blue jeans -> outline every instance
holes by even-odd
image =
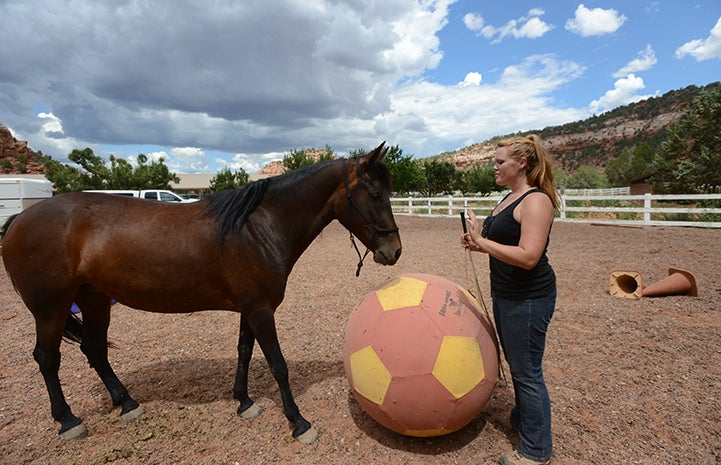
[[[546,332],[555,308],[556,294],[555,289],[552,294],[546,297],[526,300],[512,300],[501,298],[496,295],[492,296],[494,319],[505,358],[509,365],[514,388],[516,406],[511,411],[511,423],[517,429],[520,440],[517,449],[523,456],[538,461],[544,461],[552,455],[551,420],[550,399],[543,375],[542,362],[545,346]]]

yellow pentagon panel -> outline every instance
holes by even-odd
[[[444,336],[432,373],[447,390],[457,398],[460,398],[469,392],[484,379],[485,374],[482,356],[477,341],[473,338],[458,336]]]
[[[427,282],[406,276],[402,276],[397,279],[389,283],[377,291],[376,294],[383,310],[386,311],[406,307],[420,305],[427,285]]]
[[[353,386],[357,392],[369,400],[379,405],[383,402],[386,393],[392,378],[390,373],[386,368],[371,346],[367,346],[349,355],[353,382]]]

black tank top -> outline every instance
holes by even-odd
[[[556,283],[555,274],[546,255],[549,239],[547,237],[546,248],[534,269],[528,270],[508,264],[491,256],[489,258],[491,289],[493,293],[501,297],[513,300],[522,300],[543,297],[555,290]],[[520,243],[521,225],[513,218],[513,211],[528,194],[535,192],[545,192],[540,189],[531,189],[501,211],[496,215],[487,217],[484,221],[484,228],[487,232],[487,238],[496,242],[507,245],[516,246]]]

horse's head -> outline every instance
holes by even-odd
[[[341,201],[337,211],[339,221],[353,234],[358,237],[367,248],[373,252],[374,262],[385,265],[394,265],[400,257],[402,247],[399,233],[392,211],[390,200],[391,181],[389,171],[382,161],[388,150],[383,143],[366,155],[353,158],[343,163],[343,170],[345,194],[345,205]]]

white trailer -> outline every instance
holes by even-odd
[[[22,178],[6,178],[0,177],[0,226],[4,225],[5,222],[11,215],[19,213],[24,209],[53,195],[51,182],[46,180]]]

